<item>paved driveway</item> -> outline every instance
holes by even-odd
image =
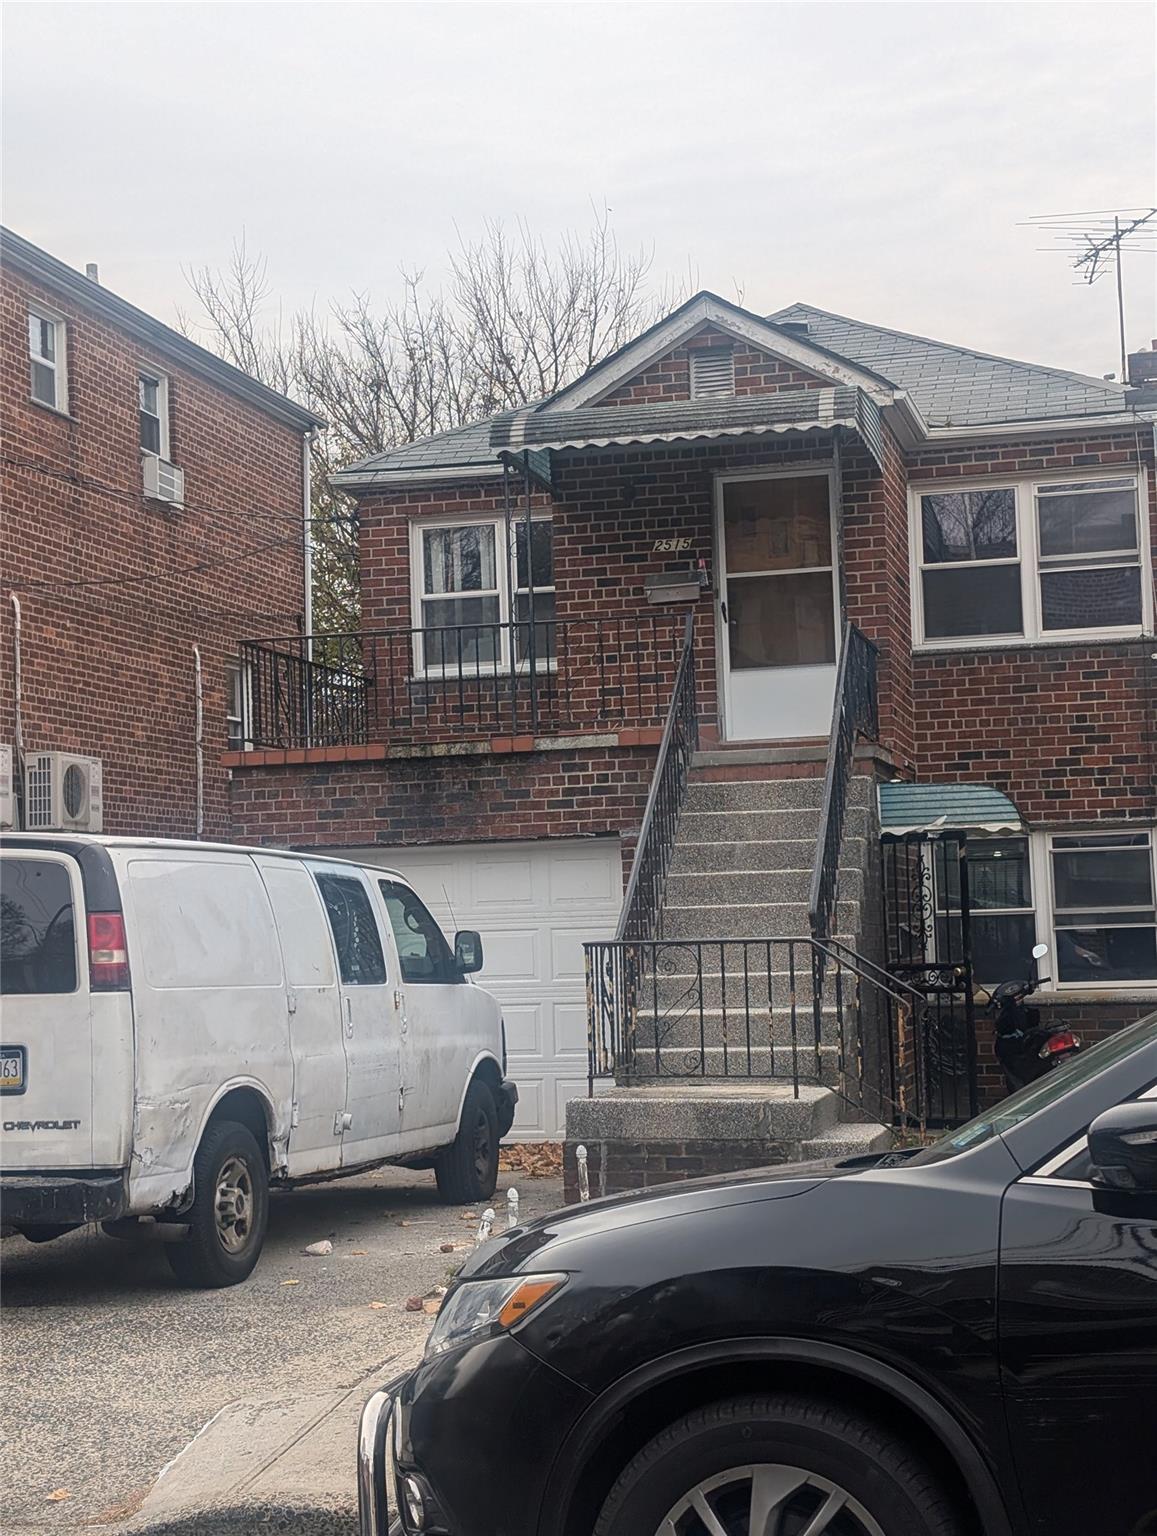
[[[0,1527],[16,1536],[133,1524],[197,1530],[258,1528],[257,1508],[302,1515],[281,1530],[346,1530],[353,1505],[353,1430],[358,1407],[375,1381],[403,1370],[420,1355],[430,1318],[403,1310],[406,1297],[430,1292],[461,1257],[440,1252],[442,1243],[471,1241],[477,1222],[436,1201],[432,1174],[393,1170],[274,1196],[267,1249],[248,1283],[225,1291],[192,1292],[179,1289],[155,1243],[121,1243],[89,1229],[39,1247],[15,1237],[3,1241],[2,1485]],[[560,1204],[557,1180],[504,1180],[518,1184],[524,1218]],[[218,1526],[191,1513],[197,1498],[231,1489]],[[332,1257],[306,1257],[305,1244],[330,1237]],[[179,1456],[171,1472],[154,1488],[159,1471]],[[53,1502],[47,1495],[62,1488],[70,1496]],[[191,1449],[188,1443],[218,1414]]]

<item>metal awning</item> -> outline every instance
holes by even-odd
[[[565,451],[830,430],[838,426],[857,433],[882,469],[883,441],[879,408],[860,387],[838,386],[780,391],[768,395],[617,406],[600,406],[550,410],[532,406],[494,421],[489,444],[498,454],[522,454],[528,449]]]
[[[894,782],[879,784],[878,791],[881,836],[895,838],[923,832],[931,834],[940,830],[961,829],[992,835],[1021,834],[1027,829],[1014,803],[1002,792],[991,786],[978,783],[921,783]]]

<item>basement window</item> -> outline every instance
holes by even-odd
[[[690,392],[692,400],[697,399],[735,396],[734,353],[732,347],[711,347],[690,350]]]
[[[38,403],[63,413],[68,411],[66,364],[66,323],[60,318],[40,309],[29,309],[28,318],[31,398]]]

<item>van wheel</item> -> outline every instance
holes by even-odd
[[[438,1153],[435,1164],[438,1193],[443,1202],[449,1204],[469,1203],[490,1199],[497,1185],[499,1139],[496,1108],[493,1094],[486,1082],[476,1078],[470,1085],[465,1098],[458,1135],[453,1143]]]
[[[809,1536],[963,1536],[964,1527],[956,1510],[925,1463],[902,1440],[835,1404],[792,1395],[724,1400],[693,1412],[656,1436],[625,1468],[603,1506],[592,1536],[660,1536],[677,1531],[692,1536],[725,1531],[731,1536],[760,1536],[769,1531],[806,1531]]]
[[[188,1239],[164,1245],[172,1273],[185,1285],[203,1288],[217,1288],[244,1282],[255,1266],[266,1235],[269,1202],[268,1175],[264,1159],[252,1132],[238,1122],[222,1121],[209,1125],[194,1160],[194,1201],[188,1217]]]

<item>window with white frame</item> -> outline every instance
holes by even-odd
[[[66,326],[63,320],[44,311],[30,309],[28,313],[30,384],[31,397],[35,401],[58,411],[67,412],[66,345]]]
[[[1157,982],[1157,907],[1154,892],[1153,839],[1149,830],[1108,833],[1052,834],[1049,843],[1052,913],[1056,947],[1054,975],[1059,983],[1114,985]]]
[[[1127,475],[1064,481],[1021,481],[999,485],[915,492],[915,524],[917,633],[924,644],[941,645],[973,640],[1024,639],[1039,640],[1094,631],[1140,633],[1145,620],[1143,520],[1138,476]]]
[[[168,394],[168,382],[165,376],[141,371],[138,376],[140,446],[142,452],[167,460],[169,455]]]
[[[226,664],[226,724],[228,750],[246,750],[251,744],[246,735],[248,680],[247,669],[239,662]]]
[[[532,519],[529,562],[525,520],[512,524],[510,554],[506,552],[506,524],[503,518],[466,523],[418,523],[413,530],[412,578],[415,595],[415,622],[422,634],[421,663],[425,670],[477,674],[509,665],[512,629],[515,662],[528,664],[532,646],[536,661],[548,662],[554,653],[554,593],[550,519]],[[530,622],[531,582],[533,586],[534,624]]]
[[[968,879],[972,965],[976,981],[990,984],[1026,973],[1036,933],[1029,838],[1025,837],[968,837],[964,850]],[[960,926],[960,863],[955,842],[935,843],[933,861],[938,953],[959,956],[962,948],[959,931],[947,932],[950,925]]]

